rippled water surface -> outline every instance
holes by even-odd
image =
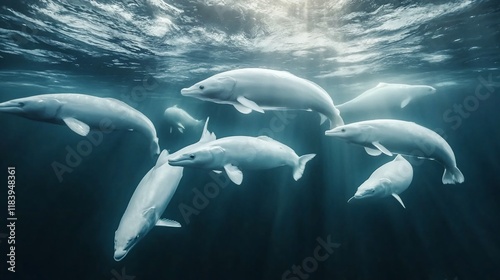
[[[204,170],[185,169],[183,178],[163,217],[180,221],[182,228],[154,228],[120,263],[113,260],[114,233],[137,184],[154,164],[142,135],[125,131],[107,134],[60,177],[54,172],[54,162],[68,164],[68,154],[81,148],[81,138],[66,127],[0,114],[0,173],[6,183],[8,166],[16,166],[15,274],[7,270],[10,248],[8,227],[0,226],[1,279],[302,279],[500,279],[500,133],[498,108],[500,104],[500,6],[497,0],[471,1],[410,1],[240,0],[8,1],[0,3],[0,101],[46,93],[80,93],[119,99],[144,113],[155,125],[162,149],[174,151],[198,140],[200,131],[171,132],[162,111],[176,104],[201,121],[210,115],[209,129],[219,136],[266,134],[294,149],[299,154],[318,154],[307,166],[303,178],[295,182],[288,167],[259,171],[244,171],[244,183],[239,187]],[[346,204],[348,200],[376,168],[390,160],[388,156],[370,157],[362,148],[325,136],[317,114],[309,112],[240,114],[231,106],[211,103],[181,96],[180,90],[217,73],[246,66],[284,70],[317,83],[327,91],[337,105],[347,101],[382,82],[433,86],[437,93],[422,98],[400,110],[375,109],[369,117],[401,119],[418,123],[443,135],[453,149],[466,181],[459,185],[442,185],[442,166],[435,162],[412,159],[414,178],[408,190],[401,194],[406,210],[393,197]],[[7,212],[7,187],[1,191],[3,214]],[[216,193],[207,195],[206,186],[216,182]],[[368,117],[368,113],[351,119],[346,115],[346,123]],[[9,224],[4,214],[1,223]],[[186,215],[187,206],[194,211]]]

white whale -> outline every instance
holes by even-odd
[[[184,110],[175,105],[166,109],[164,112],[164,117],[170,125],[175,126],[179,132],[183,133],[185,129],[194,128],[203,124],[203,122],[194,118],[188,113]],[[169,131],[172,132],[172,127]]]
[[[288,72],[256,68],[244,68],[225,72],[217,74],[195,84],[189,88],[185,88],[180,91],[182,95],[196,98],[202,100],[209,101],[221,104],[231,104],[241,113],[247,114],[253,111],[264,113],[264,110],[285,110],[290,109],[315,111],[321,114],[321,124],[328,118],[330,121],[330,129],[344,124],[339,112],[327,92],[319,86],[312,82],[294,75]]]
[[[266,136],[255,137],[239,136],[232,136],[223,138],[207,143],[178,156],[171,156],[168,161],[171,166],[185,166],[209,169],[220,172],[224,169],[228,176],[235,184],[240,185],[243,179],[243,175],[241,169],[268,169],[286,165],[293,168],[293,178],[297,181],[302,177],[306,163],[313,158],[316,154],[308,154],[300,157],[289,147],[281,143]]]
[[[376,169],[366,181],[359,186],[354,196],[347,201],[349,202],[355,199],[362,199],[370,197],[383,197],[392,196],[405,208],[406,208],[402,200],[399,195],[408,188],[412,181],[413,177],[413,169],[410,163],[400,155],[397,155],[394,160],[383,165]]]
[[[379,110],[383,107],[397,107],[404,108],[411,102],[420,97],[435,93],[436,89],[430,86],[424,85],[388,84],[390,83],[379,83],[377,86],[364,92],[353,99],[342,104],[336,106],[342,114],[349,113],[362,113],[368,111]]]
[[[187,152],[192,148],[204,143],[215,140],[215,135],[207,130],[208,118],[207,120],[202,135],[199,141],[182,149],[171,155],[165,150],[161,154],[157,161],[155,166],[143,177],[133,194],[119,224],[118,228],[115,233],[114,255],[114,259],[118,261],[122,260],[135,245],[155,226],[180,227],[181,225],[175,221],[160,218],[171,200],[183,175],[183,167],[171,166],[167,163],[168,157]]]
[[[145,115],[121,101],[111,98],[103,98],[82,94],[66,93],[68,94],[46,94],[16,99],[0,103],[0,112],[10,113],[34,120],[58,124],[65,124],[72,130],[78,134],[84,136],[88,134],[91,128],[96,129],[100,127],[102,122],[106,120],[111,122],[110,127],[119,130],[132,130],[137,131],[145,135],[150,141],[150,150],[153,155],[160,153],[156,131],[154,125]]]
[[[377,156],[383,153],[391,156],[395,153],[429,159],[437,161],[443,165],[445,169],[442,179],[443,184],[452,184],[464,182],[464,177],[461,172],[457,167],[454,152],[447,142],[439,135],[433,131],[412,122],[387,119],[378,119],[347,124],[325,132],[325,135],[341,138],[349,142],[364,146],[367,153],[373,156]]]

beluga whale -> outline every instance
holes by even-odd
[[[222,104],[230,104],[240,112],[247,115],[253,111],[263,113],[267,110],[301,110],[314,111],[320,114],[322,123],[328,119],[330,122],[330,129],[344,124],[338,109],[335,107],[331,97],[325,90],[318,85],[308,80],[296,76],[288,72],[268,69],[256,68],[244,68],[224,72],[214,75],[189,87],[181,90],[182,95],[196,98],[202,100]]]
[[[383,165],[376,169],[366,181],[359,186],[354,196],[347,201],[350,202],[355,199],[362,199],[370,197],[385,197],[392,196],[405,208],[406,208],[402,200],[399,195],[408,188],[412,181],[413,177],[413,169],[410,163],[401,155],[397,155],[394,160]]]
[[[316,154],[307,154],[300,157],[296,154],[294,150],[283,144],[266,136],[253,137],[243,136],[230,136],[206,143],[177,156],[172,156],[168,158],[169,165],[176,166],[194,167],[213,170],[218,173],[225,171],[231,181],[238,185],[242,184],[243,178],[243,174],[241,169],[269,169],[287,165],[293,168],[293,177],[295,181],[299,180],[302,176],[307,162],[314,158]]]
[[[364,146],[367,153],[373,156],[377,156],[383,153],[393,157],[393,153],[417,157],[426,159],[435,160],[443,165],[445,169],[442,179],[443,184],[452,184],[464,182],[464,176],[457,166],[455,156],[453,151],[449,144],[438,133],[412,122],[389,119],[377,119],[352,123],[326,131],[325,135],[339,138],[352,143]]]
[[[362,93],[351,100],[336,106],[342,114],[347,113],[360,113],[368,111],[379,110],[385,107],[395,107],[404,108],[409,104],[420,97],[432,94],[436,92],[436,89],[430,86],[424,85],[391,84],[389,83],[379,83],[377,86]]]
[[[103,98],[89,95],[72,93],[62,93],[60,94],[48,94],[38,95],[16,99],[0,103],[0,112],[18,115],[33,120],[51,123],[67,125],[74,132],[82,136],[88,135],[90,129],[97,129],[102,126],[102,122],[110,122],[109,129],[122,130],[137,131],[145,135],[150,142],[150,151],[152,155],[158,155],[160,152],[156,130],[152,122],[142,113],[123,102],[112,98]]]
[[[122,260],[130,251],[150,230],[156,226],[175,227],[182,227],[179,223],[175,221],[167,219],[160,219],[171,200],[183,176],[183,167],[168,165],[168,158],[179,154],[187,152],[191,149],[206,142],[215,140],[215,134],[211,133],[207,130],[208,118],[199,141],[182,149],[171,155],[165,150],[162,151],[154,167],[145,175],[136,188],[121,219],[118,227],[115,233],[114,250],[114,259],[118,261]]]
[[[203,122],[194,118],[188,113],[184,110],[180,108],[176,105],[168,108],[164,111],[164,118],[170,125],[176,127],[179,132],[183,134],[186,129],[192,129],[202,125]],[[173,131],[171,126],[170,131],[171,132]]]

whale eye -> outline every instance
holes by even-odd
[[[23,102],[19,102],[18,105],[20,107],[24,107],[25,105],[25,103]]]
[[[195,155],[194,154],[190,154],[189,158],[190,157],[192,159],[196,158],[195,157]]]
[[[199,88],[201,90],[203,90],[205,87],[202,85],[200,85]]]
[[[346,130],[347,129],[343,128],[342,127],[341,132],[346,132]]]

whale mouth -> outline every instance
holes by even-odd
[[[169,165],[174,166],[182,166],[186,165],[193,160],[190,156],[191,155],[179,155],[181,156],[171,158],[169,159],[168,160]]]
[[[125,250],[117,249],[119,250],[115,250],[114,255],[114,260],[116,261],[120,261],[125,258],[125,256],[129,253],[127,252],[129,251]]]
[[[9,113],[19,113],[23,112],[23,108],[25,104],[23,102],[13,101],[9,101],[1,103],[0,104],[0,112]]]
[[[342,135],[345,131],[346,130],[340,127],[336,127],[336,128],[329,130],[325,131],[325,135],[328,136],[338,136]]]
[[[184,88],[182,89],[181,90],[181,95],[186,96],[195,96],[199,94],[201,92],[197,89],[189,88]]]

